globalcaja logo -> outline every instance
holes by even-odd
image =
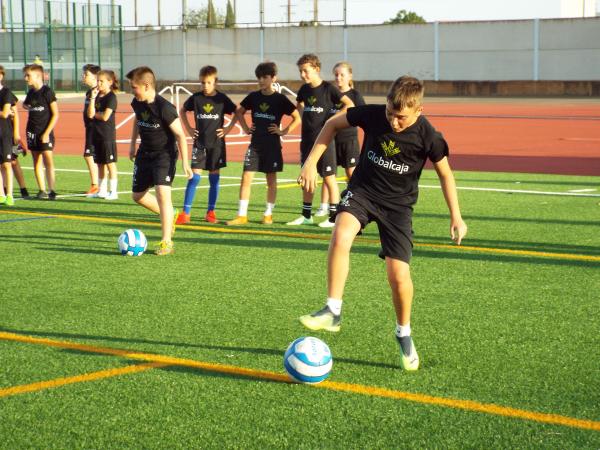
[[[98,110],[100,107],[100,103],[101,102],[97,101],[95,103],[95,108]]]
[[[259,108],[263,113],[267,111],[270,107],[270,105],[264,102],[259,105]]]
[[[203,110],[207,113],[210,113],[214,108],[215,107],[211,104],[206,104],[203,106]]]
[[[397,147],[395,142],[390,140],[388,143],[384,142],[381,142],[381,146],[384,151],[384,152],[387,157],[391,157],[401,152],[401,150]]]
[[[154,123],[148,122],[148,121],[150,117],[150,112],[148,111],[143,111],[140,115],[142,119],[137,122],[138,127],[151,128],[159,129],[162,126],[158,123]]]
[[[147,121],[149,118],[150,117],[150,113],[147,111],[143,111],[141,114],[142,120]]]
[[[316,102],[317,101],[316,97],[312,96],[308,98],[307,101],[309,104],[309,105],[313,106]]]

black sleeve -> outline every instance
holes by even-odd
[[[1,94],[0,95],[0,110],[2,110],[4,109],[4,105],[8,103],[11,103],[11,93],[10,93],[7,88],[6,91]]]
[[[252,101],[253,93],[249,94],[244,98],[240,104],[245,110],[252,110],[253,108],[252,104],[254,103]]]
[[[178,117],[178,115],[175,106],[166,100],[165,100],[162,106],[161,111],[161,118],[166,124],[171,125]]]
[[[108,96],[106,104],[106,109],[110,109],[114,112],[116,111],[117,107],[117,98],[115,94],[113,93],[112,93]]]
[[[183,107],[185,111],[194,111],[194,95],[192,95],[184,102]]]
[[[233,102],[228,96],[224,94],[224,108],[223,110],[224,114],[232,114],[236,111],[236,106]]]
[[[366,104],[366,103],[362,95],[358,91],[354,90],[355,96],[355,101],[354,99],[355,106],[362,106]]]
[[[18,99],[11,91],[10,96],[10,101],[12,106],[16,105],[18,103]]]
[[[339,104],[341,100],[341,98],[345,96],[345,94],[342,94],[338,88],[332,84],[330,83],[328,88],[329,96],[331,100],[334,105]]]
[[[428,157],[434,163],[438,162],[449,155],[449,150],[448,145],[442,134],[436,131],[434,134],[432,139]]]
[[[354,127],[358,126],[364,129],[367,125],[367,121],[371,114],[369,113],[370,107],[366,106],[361,106],[349,108],[346,113],[346,117],[349,124]]]
[[[50,88],[48,88],[45,92],[45,98],[48,103],[48,105],[52,103],[57,101],[54,91]]]
[[[305,86],[307,85],[302,85],[300,89],[297,94],[296,101],[299,102],[305,102]]]
[[[290,115],[296,110],[296,106],[290,101],[288,97],[282,94],[282,112],[286,115]]]

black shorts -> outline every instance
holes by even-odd
[[[85,129],[85,141],[83,155],[85,157],[89,157],[94,156],[93,134],[93,129],[89,126],[88,125]]]
[[[357,166],[360,155],[359,143],[357,138],[349,139],[340,141],[336,140],[335,142],[336,154],[336,158],[337,164],[345,168],[351,168]]]
[[[283,169],[283,164],[282,149],[259,150],[255,147],[249,146],[245,155],[243,170],[246,171],[268,173],[281,172]]]
[[[92,144],[94,149],[93,157],[96,164],[103,164],[116,163],[118,159],[116,143],[114,140],[106,141],[99,139],[94,139]]]
[[[218,145],[214,147],[198,147],[194,146],[192,149],[191,164],[191,168],[212,171],[218,170],[226,166],[226,150],[224,145]]]
[[[336,154],[334,143],[330,143],[317,164],[317,168],[318,174],[322,177],[333,175],[335,175],[337,171]],[[314,142],[307,142],[301,141],[301,165],[303,165],[311,151]]]
[[[7,163],[11,162],[15,159],[15,155],[13,153],[13,147],[12,136],[8,135],[9,136],[0,136],[0,163]]]
[[[159,185],[171,186],[175,176],[177,159],[177,153],[169,153],[147,154],[138,152],[134,163],[132,185],[132,192],[137,193],[144,192],[154,186]]]
[[[27,131],[27,146],[30,151],[35,151],[39,152],[48,151],[52,151],[54,148],[55,138],[53,132],[50,133],[49,138],[49,142],[45,143],[41,143],[40,135]]]
[[[412,255],[413,241],[412,218],[412,206],[395,206],[391,208],[386,208],[373,202],[364,195],[347,190],[342,193],[342,198],[338,206],[338,212],[348,212],[358,219],[363,230],[371,222],[377,222],[382,249],[378,255],[383,259],[388,257],[409,263]]]

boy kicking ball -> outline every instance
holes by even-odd
[[[171,187],[175,174],[178,147],[184,173],[189,180],[193,175],[188,162],[187,143],[175,106],[156,93],[156,81],[153,71],[148,67],[143,66],[132,70],[127,74],[134,96],[131,104],[136,116],[133,128],[130,147],[130,159],[134,161],[132,189],[133,200],[150,211],[160,215],[162,238],[154,254],[162,256],[174,253],[172,238],[178,213],[173,207],[171,195]],[[138,133],[142,143],[136,151],[136,144]],[[152,195],[148,190],[155,185],[156,196]]]
[[[310,329],[337,332],[340,328],[343,291],[349,270],[349,254],[355,236],[370,222],[377,222],[382,248],[379,256],[384,259],[396,314],[396,338],[400,347],[401,367],[406,370],[418,370],[419,358],[411,336],[410,319],[413,294],[413,287],[409,266],[412,250],[412,208],[418,198],[418,182],[426,159],[432,160],[450,213],[450,236],[459,246],[467,231],[467,227],[461,216],[454,177],[448,162],[448,146],[444,139],[422,115],[423,83],[415,78],[404,76],[395,81],[388,92],[386,105],[368,105],[352,108],[328,121],[319,135],[302,169],[298,182],[306,192],[314,192],[317,182],[317,162],[337,132],[352,126],[361,127],[365,133],[363,148],[358,165],[341,200],[328,252],[327,303],[320,311],[300,317],[301,324]]]

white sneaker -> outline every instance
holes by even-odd
[[[322,228],[331,228],[335,226],[335,222],[330,222],[328,218],[327,220],[324,221],[319,223],[318,226]]]
[[[96,194],[94,194],[94,198],[105,198],[109,195],[108,192],[104,191],[100,191]]]
[[[324,209],[320,208],[319,208],[314,215],[314,217],[322,217],[327,216],[329,212],[327,208]]]
[[[108,193],[108,195],[106,195],[105,200],[116,200],[120,197],[118,197],[118,193],[115,191],[111,191],[113,192]]]
[[[313,223],[313,218],[307,218],[303,216],[301,216],[296,219],[292,221],[286,223],[286,225],[292,226],[303,225],[312,225]]]

